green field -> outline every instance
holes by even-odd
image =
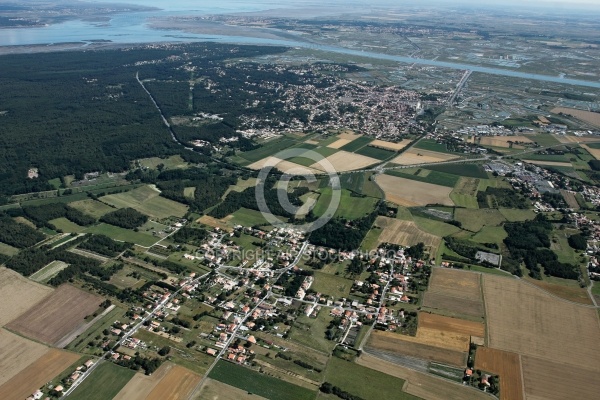
[[[349,361],[343,360],[334,356],[330,360],[327,367],[325,375],[325,381],[330,383],[353,395],[358,396],[366,400],[416,400],[420,398],[401,391],[405,381],[401,379],[362,366]]]
[[[555,136],[556,135],[550,134],[545,133],[547,134],[541,133],[543,134],[539,134],[528,136],[532,141],[536,142],[543,147],[556,145],[560,143]]]
[[[72,222],[66,218],[65,217],[61,217],[53,220],[48,221],[52,224],[58,229],[64,232],[70,233],[74,232],[78,233],[83,231],[85,228]]]
[[[423,172],[430,171],[425,169],[419,168],[413,173],[408,173],[401,169],[399,170],[389,170],[385,172],[385,174],[413,180],[437,185],[449,187],[454,187],[457,183],[460,178],[459,176],[443,172],[435,171],[431,171],[424,176]]]
[[[156,157],[146,158],[138,160],[139,164],[144,167],[152,169],[155,169],[162,164],[165,170],[166,169],[186,168],[189,164],[179,155],[175,155],[167,158],[162,158]]]
[[[97,367],[89,378],[83,381],[72,393],[68,398],[75,400],[103,400],[112,399],[127,383],[134,375],[135,371],[127,368],[121,367],[111,362],[105,361]]]
[[[445,153],[450,153],[447,149],[446,145],[444,144],[437,143],[435,140],[431,139],[426,139],[418,142],[414,147],[420,149],[433,151]]]
[[[101,223],[101,224],[90,227],[84,231],[87,233],[101,234],[110,237],[115,240],[134,243],[144,247],[149,247],[161,239],[149,235],[118,227],[109,224]]]
[[[440,221],[418,216],[413,216],[413,219],[417,225],[420,229],[426,232],[440,237],[453,235],[461,231],[461,229],[453,225]]]
[[[341,147],[340,150],[342,150],[350,152],[354,152],[370,143],[374,140],[373,138],[369,137],[362,136]]]
[[[487,179],[488,175],[480,164],[447,164],[445,165],[434,165],[426,167],[431,170],[462,176],[483,179]]]
[[[501,243],[507,236],[507,234],[503,227],[497,226],[485,226],[478,232],[472,236],[472,240],[479,243]]]
[[[516,222],[530,220],[534,219],[536,215],[533,210],[525,209],[499,209],[499,211],[504,217],[507,221],[512,222]]]
[[[297,164],[305,166],[309,166],[320,160],[318,157],[316,160],[307,153],[309,152],[306,152],[290,159],[287,161],[293,162]],[[310,150],[319,154],[322,158],[326,158],[338,152],[340,150],[327,147],[319,147],[311,149]]]
[[[525,160],[542,161],[565,162],[569,162],[570,156],[569,154],[542,154],[528,153],[518,157]]]
[[[160,219],[166,218],[170,216],[183,217],[189,208],[185,205],[159,196],[159,191],[149,186],[143,186],[127,192],[103,196],[100,200],[117,208],[133,208],[142,213],[155,218]]]
[[[110,212],[115,210],[115,209],[99,201],[90,199],[86,199],[69,203],[69,207],[70,206],[84,213],[92,216],[98,219],[104,215]]]
[[[336,343],[327,339],[325,333],[330,322],[333,318],[329,314],[329,308],[322,308],[317,317],[318,318],[308,318],[305,314],[301,314],[296,320],[290,332],[290,338],[294,341],[311,348],[324,353],[329,353],[334,347]]]
[[[233,213],[231,218],[229,221],[233,224],[237,224],[249,227],[257,225],[262,226],[270,225],[270,223],[265,219],[260,211],[253,210],[244,208],[240,208],[240,209]],[[284,221],[287,221],[287,219],[279,216],[277,218]]]
[[[485,226],[497,226],[501,224],[505,221],[505,217],[496,209],[467,209],[457,208],[455,211],[455,215],[454,219],[462,223],[462,228],[474,232],[478,232]]]
[[[381,160],[386,160],[396,155],[397,153],[393,151],[383,149],[370,146],[365,146],[354,152],[354,153]]]
[[[364,251],[370,251],[376,249],[379,242],[379,238],[382,232],[382,229],[378,227],[372,227],[372,229],[368,232],[360,246],[360,249]]]
[[[258,372],[242,366],[220,360],[211,371],[208,377],[243,390],[251,394],[264,397],[268,399],[275,400],[283,399],[290,400],[313,400],[316,394],[314,391],[265,375]]]
[[[283,137],[266,142],[257,149],[249,151],[250,152],[239,153],[239,157],[245,159],[249,164],[260,160],[266,157],[274,155],[278,152],[287,148],[291,147],[297,143],[297,141],[293,139],[287,137]]]
[[[354,197],[349,190],[342,190],[341,192],[340,203],[334,215],[337,217],[352,219],[357,219],[364,216],[369,213],[374,209],[377,199],[370,197]],[[314,214],[319,217],[325,214],[329,205],[332,200],[333,192],[332,188],[329,187],[319,190],[320,195],[313,209]]]
[[[374,197],[379,199],[383,197],[382,191],[376,183],[369,178],[373,175],[373,172],[366,172],[362,173],[358,173],[346,174],[340,176],[340,183],[342,188],[352,191],[356,193],[363,194],[367,196]]]
[[[311,287],[312,290],[326,295],[330,295],[336,298],[342,298],[340,297],[348,298],[353,282],[352,280],[345,278],[318,271],[314,275],[314,281]]]
[[[4,243],[0,242],[0,254],[2,254],[8,256],[12,256],[16,255],[19,251],[18,249],[14,247]]]

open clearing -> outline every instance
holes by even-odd
[[[200,382],[201,376],[185,368],[178,365],[173,365],[162,379],[158,383],[145,399],[152,400],[175,400],[187,398],[190,393],[196,386]]]
[[[551,112],[556,114],[561,113],[573,116],[574,117],[593,126],[600,127],[600,113],[593,112],[580,110],[576,109],[562,107],[558,107],[551,110]]]
[[[3,385],[25,368],[43,356],[49,350],[46,346],[26,339],[10,332],[4,329],[0,329],[0,353],[2,356],[0,359],[0,385]]]
[[[378,216],[376,220],[375,225],[383,229],[378,239],[378,243],[388,243],[397,244],[403,246],[412,246],[417,244],[423,242],[430,252],[430,254],[435,254],[440,244],[441,240],[439,237],[420,230],[413,221],[405,221],[382,216]]]
[[[520,360],[518,354],[480,346],[477,350],[475,358],[475,368],[481,370],[495,374],[500,375],[500,400],[523,400],[523,386]]]
[[[72,286],[65,284],[56,289],[51,295],[34,305],[27,311],[7,325],[8,328],[26,336],[45,343],[56,344],[65,336],[85,323],[84,318],[98,310],[102,298],[93,294],[85,292]]]
[[[455,159],[459,158],[458,156],[439,152],[421,149],[411,148],[397,157],[389,161],[394,164],[403,165],[408,165],[430,163],[436,163]]]
[[[16,255],[19,251],[18,249],[14,247],[4,243],[0,242],[0,254],[6,255],[8,256],[12,256]]]
[[[429,289],[424,295],[423,306],[428,308],[440,310],[448,310],[455,314],[462,314],[475,317],[483,317],[485,312],[480,287],[480,275],[473,273],[458,270],[439,268],[433,268]]]
[[[247,166],[249,169],[259,170],[266,167],[274,167],[278,170],[282,172],[287,173],[294,175],[301,175],[310,174],[321,173],[320,171],[314,168],[308,167],[275,157],[269,156],[262,159]]]
[[[104,215],[109,212],[113,211],[115,209],[99,201],[90,199],[86,199],[69,203],[69,207],[70,206],[84,213],[92,216],[98,219]]]
[[[524,374],[525,393],[527,400],[554,400],[575,399],[590,400],[597,399],[599,387],[598,382],[598,371],[576,366],[566,366],[560,362],[555,362],[528,356],[522,356],[522,366]]]
[[[363,136],[361,134],[357,134],[351,131],[347,130],[347,131],[338,134],[337,137],[341,139],[345,139],[351,141],[352,141],[361,137]]]
[[[572,167],[572,164],[568,162],[550,161],[529,160],[524,159],[523,161],[532,164],[536,165],[557,166],[568,167]]]
[[[458,206],[470,208],[478,208],[478,203],[476,197],[480,180],[476,178],[461,177],[455,186],[453,190],[450,195],[450,197],[454,203]]]
[[[448,381],[434,376],[416,371],[378,358],[364,352],[357,361],[358,364],[386,374],[406,380],[407,382],[403,390],[408,393],[423,399],[432,400],[463,400],[467,399],[480,400],[490,400],[490,397],[479,390]]]
[[[377,331],[373,331],[368,340],[367,346],[375,349],[397,354],[450,365],[462,367],[466,364],[466,352],[457,351],[423,344],[415,342],[414,338],[406,339],[404,335],[389,332]]]
[[[523,136],[486,136],[481,138],[480,143],[481,145],[485,146],[502,147],[509,148],[511,144],[508,142],[512,142],[514,143],[518,142],[523,143],[532,143],[532,140],[530,138]]]
[[[47,265],[29,277],[33,280],[37,282],[44,282],[50,279],[59,273],[59,272],[68,267],[69,264],[64,262],[55,260],[51,262]]]
[[[253,394],[248,393],[248,392],[223,383],[209,378],[207,378],[199,391],[197,396],[194,397],[195,400],[266,400],[266,398]],[[124,398],[122,399],[114,399],[117,400],[129,400]],[[133,400],[137,400],[137,398],[132,398]]]
[[[188,208],[186,205],[159,196],[161,192],[152,186],[146,185],[124,193],[113,194],[101,197],[100,200],[106,203],[114,206],[118,208],[125,208],[129,207],[154,218],[161,219],[171,216],[182,217],[187,212]]]
[[[334,169],[339,172],[361,169],[374,164],[380,163],[380,160],[373,158],[341,150],[332,155],[328,156],[326,159],[332,164]],[[319,163],[314,163],[309,167],[323,171],[328,171]]]
[[[96,368],[90,378],[82,382],[71,394],[68,398],[75,400],[104,400],[111,399],[125,386],[135,373],[133,370],[119,366],[111,362],[104,362]]]
[[[2,301],[0,304],[0,327],[21,315],[21,314],[52,293],[53,289],[39,284],[25,278],[16,272],[4,267],[0,267],[0,293],[2,293]]]
[[[495,275],[484,274],[483,278],[488,327],[488,346],[503,350],[536,357],[560,363],[567,369],[573,366],[600,371],[600,332],[597,311],[592,308],[583,307],[557,298],[531,285],[519,280]]]
[[[402,150],[409,145],[413,141],[409,139],[405,139],[398,143],[394,143],[381,140],[378,139],[378,140],[371,141],[370,146],[383,148],[386,149],[396,151]]]
[[[230,232],[234,229],[226,222],[232,218],[231,214],[223,219],[219,219],[209,216],[205,215],[200,218],[196,221],[198,222],[208,226],[222,229]]]
[[[41,357],[21,371],[9,381],[0,386],[0,399],[7,400],[21,400],[26,398],[53,378],[58,375],[80,358],[77,354],[55,349],[51,349]]]
[[[472,209],[456,208],[454,219],[462,223],[462,228],[472,232],[478,232],[485,226],[498,226],[507,220],[505,218],[497,209]]]
[[[384,192],[386,200],[402,206],[424,206],[430,204],[454,205],[449,196],[453,188],[417,181],[384,174],[377,176],[376,181]]]

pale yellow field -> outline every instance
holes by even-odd
[[[572,366],[600,371],[600,331],[597,310],[581,306],[556,298],[536,287],[514,278],[483,274],[483,284],[488,326],[488,343],[491,347],[539,358],[562,364],[566,370]]]
[[[318,145],[319,143],[318,141],[314,140],[310,139],[312,140],[306,140],[305,143],[309,144]]]
[[[145,400],[152,391],[171,369],[175,365],[169,362],[165,362],[150,376],[140,373],[136,373],[132,379],[128,382],[114,398],[113,400]]]
[[[466,386],[427,374],[415,371],[402,366],[385,361],[364,352],[356,362],[360,365],[379,371],[383,373],[403,379],[407,381],[403,390],[408,393],[423,399],[434,400],[463,400],[467,399],[478,400],[491,399],[488,395],[477,389]]]
[[[451,160],[460,158],[458,156],[454,155],[421,149],[411,148],[397,157],[391,160],[391,163],[402,165],[408,165],[428,163],[433,163]]]
[[[375,225],[383,228],[383,230],[379,237],[379,244],[384,243],[388,243],[397,244],[403,246],[411,246],[423,242],[430,252],[435,253],[441,241],[440,237],[430,234],[419,229],[417,225],[412,221],[406,221],[382,216],[378,216]]]
[[[598,142],[600,141],[600,137],[596,136],[582,136],[584,137],[565,135],[552,135],[561,143],[579,143],[594,142]]]
[[[564,114],[570,115],[584,122],[588,123],[593,126],[600,127],[600,113],[593,112],[580,110],[570,108],[558,107],[551,110],[551,112],[557,114],[562,112]]]
[[[191,392],[201,380],[201,376],[185,368],[175,364],[153,389],[146,398],[148,400],[177,400],[187,398]]]
[[[338,149],[351,142],[353,140],[345,139],[338,139],[338,140],[326,146],[328,147],[336,149]]]
[[[259,170],[265,167],[274,167],[283,172],[295,175],[299,175],[321,173],[320,171],[314,168],[310,167],[306,167],[286,160],[282,160],[276,157],[270,156],[249,165],[248,168],[256,170]]]
[[[338,151],[338,152],[326,158],[333,166],[336,171],[340,172],[361,169],[374,164],[380,163],[382,161],[369,157],[344,151]],[[324,167],[318,163],[313,164],[310,168],[320,169],[321,171],[325,171]]]
[[[232,216],[230,215],[222,219],[217,219],[213,217],[206,215],[205,215],[200,218],[196,221],[198,222],[208,226],[222,229],[228,231],[233,231],[233,228],[226,222],[232,218]]]
[[[584,144],[581,144],[581,147],[588,151],[596,160],[600,160],[600,149],[595,149],[588,146]]]
[[[413,141],[409,139],[405,139],[398,143],[394,143],[386,141],[380,140],[379,139],[373,141],[369,144],[370,146],[379,147],[386,149],[388,149],[394,151],[398,151],[405,148],[406,147]]]
[[[3,357],[0,357],[0,385],[4,384],[28,366],[33,363],[47,353],[48,348],[45,346],[12,333],[4,329],[0,329],[0,353]]]
[[[362,134],[357,134],[353,132],[348,130],[349,131],[346,131],[337,135],[339,139],[345,139],[351,141],[363,136]]]
[[[492,146],[497,147],[502,147],[509,148],[510,146],[509,142],[532,143],[532,140],[527,137],[523,136],[486,136],[481,138],[480,143],[482,145]]]
[[[386,200],[402,206],[424,206],[430,204],[454,205],[449,196],[452,190],[452,188],[412,180],[383,174],[376,177],[376,182],[384,192]]]
[[[565,162],[549,161],[529,160],[522,160],[525,162],[536,165],[540,165],[557,166],[571,167],[572,165],[571,163]]]
[[[53,289],[34,282],[25,278],[16,272],[4,267],[0,267],[0,292],[2,295],[2,301],[0,304],[0,328],[12,320],[18,317],[32,306],[40,301],[52,293]]]

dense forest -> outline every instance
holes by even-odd
[[[80,244],[78,248],[91,251],[96,253],[110,257],[114,257],[126,250],[134,246],[130,243],[117,242],[104,235],[88,235],[88,239]]]
[[[202,43],[99,51],[22,54],[3,57],[0,79],[0,122],[0,196],[53,189],[48,180],[71,174],[80,179],[84,173],[94,171],[125,171],[132,160],[152,156],[162,156],[186,152],[182,147],[173,141],[150,100],[135,78],[136,72],[143,78],[162,80],[189,80],[190,76],[181,66],[190,61],[201,69],[212,71],[224,60],[234,56],[239,58],[284,52],[285,48],[265,46],[248,46]],[[26,173],[31,166],[39,169],[39,178],[28,179]],[[157,89],[159,101],[167,107],[165,96],[161,96],[162,90]],[[187,98],[187,90],[180,94]],[[197,100],[210,102],[211,98]],[[223,103],[215,100],[215,106]]]
[[[544,274],[567,279],[577,279],[579,276],[578,268],[574,265],[559,262],[556,254],[550,250],[551,241],[549,235],[552,231],[552,225],[543,214],[538,214],[534,220],[530,221],[506,223],[504,227],[508,235],[504,242],[510,252],[511,258],[519,262],[523,262],[528,270],[531,277],[538,279],[542,279],[541,266],[544,270]]]
[[[122,208],[108,213],[101,217],[100,221],[123,228],[128,229],[133,229],[139,227],[148,221],[148,217],[145,215],[132,208]]]
[[[0,215],[0,241],[18,248],[26,248],[34,245],[45,238],[45,235],[29,226],[25,224],[17,222],[5,214]]]

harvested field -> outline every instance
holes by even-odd
[[[337,137],[341,139],[345,139],[351,141],[352,141],[359,138],[363,136],[364,135],[353,133],[355,132],[349,131],[345,131],[345,132],[338,134]]]
[[[398,143],[394,143],[381,140],[375,140],[370,143],[371,146],[378,147],[394,151],[398,151],[403,149],[409,145],[409,144],[413,141],[409,139],[405,139]]]
[[[523,388],[521,364],[518,354],[512,353],[491,348],[482,347],[478,347],[475,358],[475,369],[486,371],[500,376],[500,400],[523,400]]]
[[[402,206],[422,206],[430,204],[440,204],[452,206],[454,204],[449,196],[452,190],[452,188],[413,180],[384,174],[377,176],[377,183],[385,193],[386,200]]]
[[[443,268],[433,268],[428,292],[432,292],[470,300],[475,301],[481,301],[480,276],[479,274],[458,270]]]
[[[52,293],[53,289],[36,283],[25,278],[16,272],[4,267],[0,267],[0,293],[2,293],[2,302],[0,306],[0,327],[16,318],[31,307]]]
[[[419,327],[415,337],[409,336],[402,336],[405,340],[430,346],[446,349],[454,350],[463,352],[467,352],[469,348],[470,339],[469,335],[465,335],[465,334],[423,327]]]
[[[575,193],[567,190],[560,190],[561,194],[565,201],[569,207],[577,211],[580,207],[575,195]]]
[[[593,370],[575,366],[566,367],[560,362],[555,362],[528,356],[522,356],[522,366],[524,373],[525,395],[528,400],[562,400],[567,399],[590,400],[597,399],[599,391],[598,378],[598,372]]]
[[[339,151],[334,154],[326,158],[333,166],[336,171],[340,172],[361,169],[374,164],[380,163],[380,160],[373,158],[345,151]],[[312,168],[325,171],[324,167],[320,163],[316,163],[309,166]]]
[[[45,343],[56,344],[60,342],[62,338],[86,323],[83,318],[97,311],[103,299],[93,294],[85,292],[72,286],[65,284],[56,289],[51,295],[31,307],[19,317],[7,325],[8,328],[26,336]]]
[[[228,216],[223,219],[217,219],[213,217],[205,215],[200,218],[196,221],[198,222],[211,227],[215,227],[228,231],[233,231],[233,228],[227,224],[227,220],[233,218],[230,216]]]
[[[587,145],[583,144],[581,144],[581,147],[588,151],[596,160],[600,160],[600,149],[598,149],[592,148]]]
[[[21,371],[36,361],[48,352],[48,348],[43,345],[26,339],[10,332],[4,329],[0,329],[0,353],[2,356],[0,359],[0,385],[7,383]]]
[[[458,314],[462,314],[475,317],[483,317],[485,312],[483,304],[481,300],[475,301],[469,300],[462,298],[429,291],[424,294],[423,307],[430,308],[436,310],[448,310]]]
[[[182,384],[182,391],[174,390],[175,386],[172,387],[173,394],[166,395],[163,399],[182,399],[186,397],[199,380],[199,376],[190,372],[186,369],[169,362],[166,362],[156,371],[150,376],[138,373],[125,385],[113,400],[144,400],[160,394],[159,392],[164,392],[168,385],[178,385]],[[198,378],[197,381],[190,381],[186,383],[186,378],[188,373]],[[177,379],[177,375],[180,375],[180,380]],[[168,397],[170,396],[179,396],[177,397]],[[194,385],[190,387],[190,383]]]
[[[353,140],[343,139],[339,139],[334,142],[326,146],[328,147],[336,149],[338,149],[344,146],[352,141]]]
[[[363,353],[356,362],[361,365],[386,374],[406,380],[408,382],[402,390],[408,393],[421,398],[431,400],[462,400],[466,399],[481,400],[490,400],[489,396],[474,388],[472,388],[427,374],[416,371],[378,358],[369,354]]]
[[[88,199],[86,200],[82,200],[69,203],[69,206],[75,208],[84,213],[92,216],[96,218],[100,218],[105,214],[114,210],[115,209],[97,200]]]
[[[515,142],[524,143],[532,143],[532,140],[530,138],[523,136],[486,136],[481,138],[480,144],[484,146],[502,147],[509,148],[510,146],[510,142],[517,143]]]
[[[55,349],[51,349],[44,355],[21,371],[9,381],[0,386],[0,398],[4,400],[21,400],[26,398],[49,381],[58,375],[79,359],[79,355],[72,353]]]
[[[382,216],[378,216],[376,220],[375,225],[383,229],[378,239],[378,243],[390,243],[405,246],[411,246],[423,242],[430,251],[436,251],[441,241],[439,237],[420,230],[414,221],[405,221]]]
[[[550,161],[530,160],[528,160],[524,159],[523,161],[531,164],[544,166],[553,166],[568,167],[572,167],[572,164],[568,162]]]
[[[562,107],[558,107],[551,110],[552,113],[557,114],[561,113],[572,116],[579,120],[587,123],[596,127],[600,127],[600,113],[593,112],[580,110],[576,109]]]
[[[407,356],[441,363],[461,367],[465,366],[466,361],[466,352],[457,351],[423,344],[414,342],[414,337],[405,341],[405,336],[391,332],[373,331],[368,341],[367,346],[375,349]]]
[[[320,143],[319,141],[310,139],[305,141],[306,144],[319,145]]]
[[[579,143],[594,142],[598,142],[600,139],[596,136],[585,136],[581,137],[579,136],[563,135],[552,135],[561,143],[569,144],[572,143]]]
[[[265,398],[255,394],[251,394],[244,390],[239,389],[213,379],[207,378],[198,393],[194,398],[196,400],[266,400]],[[127,400],[126,398],[121,400]]]
[[[421,149],[411,148],[397,157],[391,160],[391,163],[402,165],[408,165],[430,163],[435,163],[459,158],[458,156],[439,152]]]
[[[549,293],[564,299],[583,304],[589,305],[593,304],[586,289],[579,287],[575,281],[570,281],[575,285],[568,285],[561,283],[553,283],[548,281],[533,279],[526,277],[525,280],[534,285],[543,289]]]
[[[494,348],[540,358],[563,364],[563,368],[567,369],[571,366],[589,369],[600,372],[600,332],[597,311],[592,308],[583,307],[557,298],[523,281],[489,274],[482,274],[488,326],[488,345]]]
[[[429,313],[419,312],[419,331],[422,328],[436,329],[448,332],[452,332],[469,336],[476,336],[483,337],[485,334],[485,325],[482,323],[464,320],[465,319],[453,318]]]
[[[280,159],[276,157],[269,156],[247,166],[249,169],[259,170],[266,167],[274,167],[282,172],[287,173],[294,175],[301,175],[313,173],[313,174],[322,172],[314,168],[304,166],[288,161]]]
[[[178,365],[174,365],[148,395],[147,400],[177,400],[187,398],[191,392],[201,380],[201,376],[185,368]]]

